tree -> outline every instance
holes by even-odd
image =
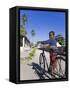
[[[60,45],[64,45],[64,37],[63,36],[59,34],[59,35],[56,36],[56,40],[58,41]]]
[[[24,27],[25,25],[25,24],[27,21],[27,16],[24,14],[21,19],[22,19],[22,23]]]
[[[26,36],[27,32],[26,32],[25,28],[21,27],[20,30],[20,36]]]
[[[34,37],[36,34],[34,28],[33,30],[32,28],[31,35]]]
[[[31,32],[32,36],[35,36],[35,31],[34,28]]]
[[[22,36],[26,36],[27,32],[25,26],[25,25],[27,21],[27,16],[25,14],[21,17],[21,21],[20,30],[20,35]]]

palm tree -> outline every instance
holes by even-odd
[[[27,32],[25,26],[25,25],[27,21],[27,16],[25,14],[21,17],[21,21],[20,30],[20,35],[22,36],[26,36]]]
[[[36,34],[34,29],[32,29],[31,34],[34,38],[35,35]]]
[[[22,19],[22,23],[25,28],[25,24],[27,21],[27,16],[24,14],[21,19]]]
[[[32,36],[35,36],[35,31],[34,28],[31,32]]]
[[[27,34],[26,29],[24,27],[20,27],[20,36],[26,36]]]

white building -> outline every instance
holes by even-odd
[[[20,36],[20,57],[23,58],[25,54],[24,53],[29,50],[30,50],[30,46],[31,47],[29,39],[25,36]]]

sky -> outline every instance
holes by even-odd
[[[21,16],[25,14],[27,17],[27,21],[25,27],[26,27],[27,35],[28,39],[32,42],[43,41],[44,39],[44,41],[49,39],[49,35],[47,34],[51,31],[54,31],[56,35],[60,34],[65,37],[65,13],[63,12],[58,12],[44,11],[37,11],[33,10],[35,11],[31,10],[20,10],[20,18],[23,17]],[[36,34],[33,38],[31,34],[32,29],[34,29]],[[20,20],[20,25],[21,23],[21,18]]]

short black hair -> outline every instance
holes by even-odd
[[[55,34],[55,32],[54,31],[50,31],[49,34],[50,36],[51,32],[54,36]]]

